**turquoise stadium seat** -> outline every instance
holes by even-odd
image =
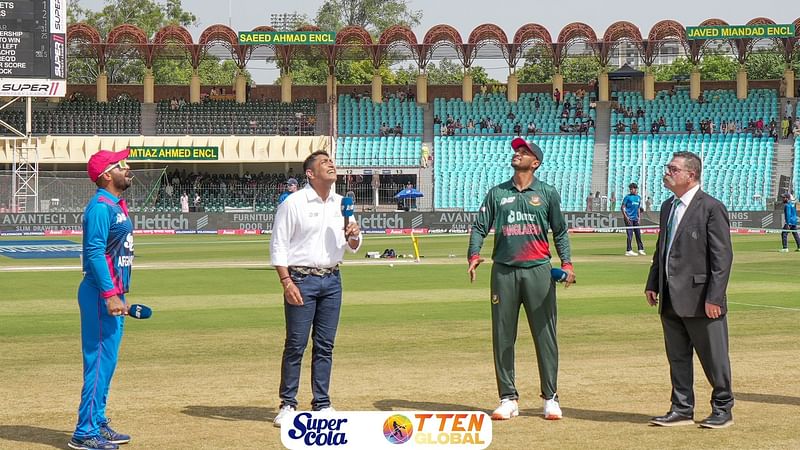
[[[590,117],[596,121],[595,111],[590,108],[590,100],[588,94],[579,100],[573,92],[568,92],[563,100],[572,104],[567,119],[561,119],[562,105],[556,105],[550,93],[525,93],[519,96],[519,102],[509,102],[504,94],[497,93],[489,94],[477,94],[471,102],[465,102],[461,99],[455,98],[450,99],[438,98],[434,99],[434,115],[439,117],[444,123],[449,115],[456,121],[460,121],[465,128],[471,119],[476,126],[475,130],[462,129],[456,134],[479,134],[489,132],[479,128],[482,118],[488,118],[501,125],[503,134],[511,134],[515,124],[519,123],[523,131],[527,130],[527,125],[532,121],[540,132],[549,133],[559,132],[558,128],[563,120],[569,123],[575,123]],[[576,117],[577,104],[581,105],[584,115],[583,119]],[[440,135],[440,129],[434,129],[434,135]],[[514,119],[508,119],[509,112],[513,113]],[[535,107],[538,98],[540,108]]]
[[[745,100],[738,100],[734,90],[709,90],[703,91],[705,102],[701,104],[691,100],[688,91],[682,89],[671,96],[668,91],[659,91],[653,101],[645,101],[640,92],[614,92],[611,97],[616,97],[619,104],[630,109],[634,114],[640,107],[645,113],[644,118],[626,118],[621,114],[612,110],[610,124],[612,131],[617,123],[621,120],[628,128],[633,120],[637,120],[641,134],[649,132],[650,124],[663,116],[666,122],[666,127],[662,127],[661,132],[684,132],[686,120],[692,120],[695,130],[699,131],[700,120],[709,119],[714,123],[715,130],[719,130],[722,122],[736,121],[743,129],[748,121],[762,118],[766,123],[773,118],[779,119],[777,95],[775,89],[752,89]]]
[[[627,185],[631,182],[638,182],[644,194],[652,198],[654,209],[658,210],[662,202],[672,194],[662,184],[663,167],[670,161],[674,152],[688,150],[698,154],[703,158],[703,189],[726,204],[728,210],[766,210],[770,192],[773,174],[774,142],[768,138],[756,138],[748,134],[707,135],[661,134],[656,136],[644,135],[611,135],[609,147],[609,168],[608,181],[609,191],[614,192],[619,200],[627,193]],[[646,180],[641,179],[644,170]]]
[[[422,108],[412,101],[404,101],[394,98],[382,103],[373,103],[371,98],[365,97],[357,99],[349,95],[340,95],[338,99],[337,110],[338,115],[337,124],[339,135],[378,135],[383,122],[389,127],[394,127],[399,123],[402,127],[403,135],[421,135],[423,131],[423,113]]]
[[[366,136],[359,136],[345,137],[339,136],[336,141],[337,149],[337,166],[342,167],[373,166],[388,167],[414,167],[419,166],[420,162],[422,143],[422,136],[390,136],[386,137]]]
[[[437,187],[434,202],[434,208],[462,208],[467,211],[477,211],[490,188],[508,179],[514,173],[509,164],[512,154],[510,147],[511,136],[465,135],[467,136],[434,137],[434,177]],[[594,136],[560,135],[542,135],[526,138],[540,145],[544,153],[545,162],[537,172],[537,177],[557,188],[561,196],[563,210],[580,210],[583,198],[590,189],[594,146]]]

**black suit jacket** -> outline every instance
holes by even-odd
[[[659,304],[659,311],[663,302],[665,287],[669,288],[670,300],[673,308],[680,317],[705,317],[705,302],[721,306],[722,315],[727,312],[726,291],[733,258],[728,214],[724,204],[699,189],[695,196],[686,210],[675,232],[668,260],[663,257],[666,251],[666,229],[671,211],[674,196],[666,200],[661,206],[660,219],[660,231],[647,282],[646,289],[659,293],[662,300]],[[669,265],[669,278],[666,274],[666,265]]]

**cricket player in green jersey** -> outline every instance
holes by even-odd
[[[561,268],[567,273],[566,286],[576,282],[571,261],[567,226],[560,207],[560,196],[554,187],[543,182],[535,177],[535,171],[542,165],[543,151],[535,144],[516,137],[511,143],[514,153],[511,163],[515,173],[510,180],[496,186],[489,191],[480,209],[472,228],[468,252],[470,281],[475,281],[477,266],[485,260],[479,255],[482,245],[491,228],[495,229],[491,283],[491,310],[494,363],[501,405],[492,414],[493,420],[507,420],[519,415],[518,399],[519,395],[515,387],[514,352],[520,306],[524,306],[536,349],[545,419],[559,420],[562,416],[557,394],[558,351],[556,336],[557,309],[555,283],[551,277],[551,257],[547,235],[548,229],[552,230],[555,247],[561,261]]]

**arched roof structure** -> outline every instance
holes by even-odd
[[[675,20],[662,20],[654,25],[643,40],[641,29],[631,22],[619,21],[609,26],[600,37],[591,26],[580,22],[570,23],[560,30],[555,41],[545,27],[529,22],[517,28],[510,42],[507,33],[495,24],[482,24],[473,29],[465,42],[458,30],[446,23],[431,27],[420,42],[412,29],[402,25],[391,26],[374,38],[365,28],[354,26],[345,27],[337,33],[335,45],[325,46],[295,45],[239,45],[237,33],[226,25],[217,24],[204,29],[196,42],[183,26],[167,25],[149,39],[140,28],[132,24],[123,24],[112,29],[105,38],[93,27],[85,23],[70,24],[67,31],[67,39],[72,56],[93,58],[102,69],[109,58],[139,57],[151,68],[155,58],[184,57],[187,53],[196,69],[204,54],[232,60],[242,69],[251,58],[274,61],[287,68],[294,58],[325,59],[331,71],[339,59],[368,58],[376,69],[388,58],[395,60],[413,60],[423,70],[432,59],[457,59],[468,69],[476,59],[504,59],[510,68],[514,68],[533,46],[541,46],[553,60],[553,66],[560,67],[566,57],[578,54],[594,56],[603,65],[607,65],[615,49],[623,41],[633,43],[646,66],[652,64],[666,42],[678,42],[693,63],[698,64],[706,48],[713,42],[722,42],[730,46],[738,61],[742,64],[752,52],[757,39],[687,40],[684,26]],[[796,36],[773,40],[783,52],[784,61],[790,61],[800,49],[800,18],[794,20]],[[702,22],[699,26],[714,26],[729,25],[724,20],[713,18]],[[749,21],[748,25],[776,23],[771,18],[757,17]],[[253,31],[275,31],[269,26],[258,26]],[[317,27],[305,25],[299,31],[318,31]],[[576,49],[581,42],[584,46]]]

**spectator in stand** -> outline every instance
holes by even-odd
[[[467,123],[467,129],[469,130],[473,130],[475,127],[474,120],[470,118]]]
[[[501,134],[503,130],[502,131],[502,127],[500,123],[496,123],[498,124],[495,124],[494,131],[495,134]]]
[[[616,205],[617,199],[614,191],[610,194],[609,201],[609,210],[611,211],[615,211],[616,209]]]
[[[569,127],[568,127],[566,122],[564,121],[563,120],[561,124],[559,127],[559,131],[564,133],[569,132]]]
[[[516,118],[515,114],[511,111],[509,111],[507,115],[507,118],[510,120],[514,120]]]
[[[781,124],[781,129],[782,135],[781,133],[782,138],[787,139],[788,139],[789,135],[789,129],[791,121],[791,116],[786,116],[782,119]],[[775,136],[776,140],[777,142],[777,136]]]
[[[536,96],[534,102],[535,112],[538,114],[540,107],[540,101],[538,96]]]
[[[442,121],[437,114],[433,119],[433,123],[436,125],[440,125],[442,122]]]
[[[651,124],[650,131],[651,136],[655,136],[654,135],[659,133],[659,124],[658,122],[654,120]]]
[[[636,113],[636,117],[639,118],[644,118],[645,116],[645,111],[640,107],[637,108]]]
[[[188,194],[184,191],[181,196],[180,199],[181,212],[184,213],[188,213],[189,211],[189,201]]]
[[[661,116],[658,121],[659,125],[659,129],[662,127],[666,127],[667,125],[666,120],[664,116]]]
[[[800,137],[800,118],[796,118],[794,122],[793,129],[793,133],[795,140],[799,135]]]
[[[534,123],[533,121],[529,123],[527,127],[527,131],[529,135],[535,136],[536,132],[536,128]]]
[[[516,123],[513,128],[513,131],[516,136],[520,136],[521,134],[522,128],[520,124],[518,123]]]
[[[579,135],[584,134],[585,134],[587,138],[589,134],[589,126],[587,122],[581,122],[578,128],[578,131]]]
[[[402,136],[403,132],[402,126],[401,123],[398,122],[395,127],[394,130],[394,134],[397,136]]]
[[[454,123],[454,117],[453,119],[452,115],[448,114],[447,118],[446,119],[446,124],[450,125],[450,124]]]
[[[589,192],[586,199],[586,211],[591,213],[592,209],[593,197],[591,193],[592,192]]]
[[[620,119],[616,125],[616,132],[620,133],[624,132],[626,127],[623,121],[621,120]]]
[[[388,136],[389,132],[389,128],[385,122],[383,122],[380,127],[379,130],[379,135],[382,136]]]
[[[565,119],[569,117],[569,110],[565,105],[564,108],[563,107],[561,115],[560,117]]]
[[[561,100],[561,93],[559,89],[557,88],[556,88],[553,93],[553,99],[557,106],[560,104]]]
[[[789,100],[787,100],[784,107],[784,117],[788,117],[792,115],[792,108],[791,101]]]
[[[631,133],[634,134],[638,134],[639,128],[638,122],[635,120],[631,123],[630,127]]]
[[[700,91],[697,101],[699,104],[703,104],[705,101],[704,95],[702,91],[701,93]]]

